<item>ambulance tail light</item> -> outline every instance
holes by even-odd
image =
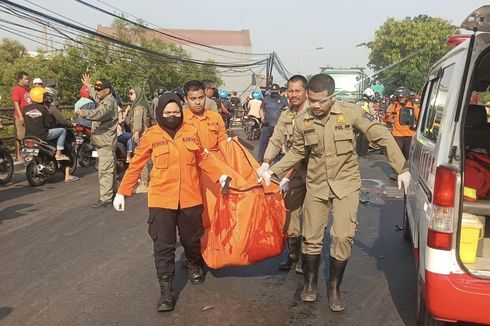
[[[433,198],[432,214],[429,220],[428,240],[428,246],[435,249],[444,250],[451,250],[452,246],[452,239],[454,220],[454,207],[456,187],[456,171],[447,167],[439,166],[436,170]]]
[[[455,35],[453,35],[449,37],[447,41],[447,45],[451,47],[455,47],[461,43],[469,39],[470,39],[471,35],[459,34]]]

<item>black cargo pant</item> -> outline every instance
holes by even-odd
[[[188,261],[198,263],[202,259],[200,239],[203,234],[202,216],[203,208],[202,204],[197,206],[175,210],[149,207],[148,232],[154,243],[154,252],[155,264],[158,278],[175,274],[175,253],[177,238],[175,233],[178,228],[180,241],[184,249],[185,255]]]
[[[400,148],[406,160],[408,160],[409,156],[410,147],[412,138],[411,136],[394,136],[394,138],[396,142]]]

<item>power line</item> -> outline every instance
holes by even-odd
[[[226,68],[231,67],[250,67],[264,64],[267,59],[260,60],[253,63],[245,64],[232,64],[214,63],[198,60],[185,59],[181,57],[177,57],[148,49],[134,44],[128,43],[112,37],[84,28],[49,15],[6,0],[0,0],[0,2],[8,5],[24,12],[28,12],[63,25],[90,35],[98,37],[116,44],[140,51],[146,53],[155,55],[178,62],[191,63],[206,66],[210,66]]]
[[[193,42],[198,42],[197,40],[187,37],[172,30],[166,29],[162,27],[152,23],[144,20],[128,12],[100,0],[96,0],[96,1],[105,5],[117,11],[126,15],[134,18],[141,21],[146,24],[165,31],[170,34],[171,33],[180,37],[185,38]],[[194,46],[190,44],[185,45],[194,49],[198,49],[200,51],[225,58],[237,59],[236,55],[233,57],[220,53],[216,52],[212,52],[204,49],[202,47]],[[246,53],[247,55],[256,56],[265,56],[269,54],[250,53]]]
[[[94,5],[86,2],[82,0],[73,0],[83,5],[95,10],[119,19],[150,31],[152,31],[170,38],[181,41],[190,43],[212,49],[216,50],[230,53],[239,54],[252,55],[251,53],[247,53],[236,51],[229,50],[209,45],[198,42],[185,38],[169,34],[149,27],[134,21],[128,19],[122,16],[117,15],[110,12]],[[268,53],[266,54],[252,54],[255,55],[261,55],[259,56],[269,55]]]

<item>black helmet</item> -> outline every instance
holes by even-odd
[[[272,84],[271,89],[272,92],[279,92],[280,90],[280,86],[277,84]]]
[[[161,86],[157,89],[157,91],[158,95],[162,95],[163,94],[167,91],[165,87]]]
[[[400,86],[402,87],[397,88],[394,95],[395,95],[396,98],[403,97],[410,97],[410,90],[409,88],[405,86]]]

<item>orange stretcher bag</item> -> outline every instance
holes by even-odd
[[[286,211],[281,193],[278,185],[274,182],[269,186],[257,183],[257,176],[255,170],[260,166],[250,152],[242,146],[236,137],[229,142],[222,142],[219,151],[209,153],[213,160],[219,160],[225,174],[232,178],[227,194],[222,194],[220,185],[212,181],[202,171],[201,176],[202,190],[205,209],[203,216],[204,234],[201,240],[201,247],[203,258],[208,266],[215,269],[227,266],[240,266],[249,265],[282,254],[284,247],[284,240],[283,229],[285,222]]]

